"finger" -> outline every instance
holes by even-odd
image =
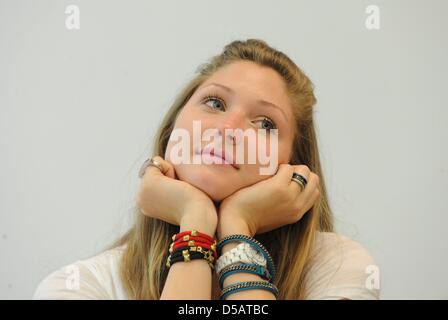
[[[161,165],[162,170],[161,170],[157,167],[153,165],[149,165],[145,162],[144,167],[146,164],[145,172],[144,170],[143,177],[147,172],[151,172],[152,174],[159,175],[164,175],[173,178],[175,178],[175,171],[173,165],[159,156],[154,156],[156,157],[151,158]]]
[[[320,197],[320,193],[318,189],[314,189],[312,194],[308,196],[308,197],[304,206],[303,204],[303,210],[300,214],[302,215],[306,213],[309,210],[316,204]]]
[[[293,166],[292,166],[289,164],[280,164],[278,168],[277,172],[273,178],[274,179],[280,182],[281,184],[286,185],[288,186],[293,174],[294,170]]]
[[[297,199],[296,200],[298,203],[299,207],[305,208],[302,214],[309,210],[314,204],[316,200],[320,195],[320,189],[319,178],[316,174],[312,173],[310,173],[309,180],[305,189],[299,194]]]
[[[305,188],[302,187],[298,181],[292,180],[292,172],[289,183],[289,188],[298,194],[298,195],[304,192],[310,181],[310,176],[311,172],[307,165],[292,165],[293,171],[293,173],[295,173],[299,174],[304,177],[307,181]]]
[[[295,221],[299,221],[304,215],[307,212],[317,203],[318,203],[320,196],[320,194],[317,189],[315,189],[311,196],[308,198],[305,204],[302,203],[304,202],[300,200],[296,200],[297,202],[295,205],[299,208],[297,212],[295,214],[294,219]]]
[[[176,177],[175,173],[175,169],[173,165],[168,161],[159,156],[155,156],[154,159],[160,163],[163,169],[162,172],[164,175],[174,179]]]

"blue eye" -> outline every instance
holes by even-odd
[[[204,103],[209,106],[207,103],[211,101],[213,102],[217,102],[221,104],[223,106],[225,105],[223,100],[215,96],[209,95],[205,98]],[[212,106],[213,110],[214,109],[216,108]]]
[[[269,130],[272,129],[277,129],[277,128],[274,122],[268,118],[266,117],[263,119],[255,122],[262,122],[261,129]]]

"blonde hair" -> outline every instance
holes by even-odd
[[[296,121],[295,139],[293,143],[290,164],[304,164],[320,177],[320,199],[298,222],[255,236],[271,253],[277,268],[277,276],[274,283],[279,289],[278,299],[303,299],[307,296],[303,284],[317,231],[333,232],[333,219],[327,196],[325,184],[319,157],[317,141],[313,119],[313,107],[316,103],[313,84],[300,68],[283,53],[269,46],[266,42],[256,39],[249,39],[245,41],[234,41],[224,47],[223,51],[198,68],[196,76],[183,88],[168,111],[155,137],[153,155],[164,157],[165,152],[177,115],[198,87],[218,69],[233,62],[244,60],[254,62],[261,66],[269,67],[278,72],[285,82]],[[125,289],[130,299],[160,299],[168,271],[165,264],[172,235],[178,231],[178,227],[157,219],[150,218],[142,214],[137,206],[135,206],[136,221],[133,227],[109,248],[112,248],[126,244],[121,260],[120,273]]]

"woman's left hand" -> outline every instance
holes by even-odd
[[[271,177],[239,190],[223,200],[219,206],[217,235],[221,239],[227,235],[236,234],[246,234],[252,237],[256,234],[267,232],[285,225],[294,223],[300,220],[305,213],[313,206],[320,196],[319,187],[319,177],[314,173],[305,165],[300,165],[280,164],[277,173]],[[296,182],[291,179],[294,172],[298,173],[307,179],[307,184],[305,189],[301,191],[301,186]]]

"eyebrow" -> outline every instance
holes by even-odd
[[[280,111],[285,119],[286,123],[287,121],[287,117],[283,109],[272,103],[264,100],[259,99],[259,100],[256,101],[257,104],[261,104],[263,105],[272,107]],[[230,88],[221,84],[217,83],[211,83],[201,88],[202,89],[203,89],[209,86],[216,86],[220,87],[228,92],[233,93],[233,90]]]

